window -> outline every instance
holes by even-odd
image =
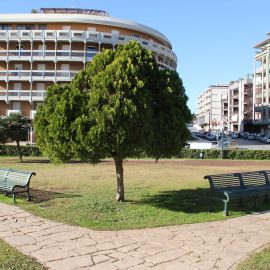
[[[95,47],[89,47],[88,45],[87,50],[88,51],[95,51]],[[93,53],[87,53],[87,57],[93,57],[96,55]]]
[[[35,30],[35,24],[17,24],[17,28],[15,29],[20,30]]]
[[[0,30],[12,30],[12,25],[10,24],[4,24],[0,25]]]
[[[65,71],[69,71],[69,64],[61,64],[61,70]]]
[[[96,27],[88,27],[88,31],[91,32],[96,32]]]
[[[133,37],[138,38],[139,38],[139,35],[135,34],[133,34]]]
[[[71,30],[71,26],[62,26],[62,30],[69,30],[70,31]]]
[[[20,50],[18,49],[23,50],[23,46],[21,44],[20,48],[19,45],[16,45],[15,48],[15,50]],[[16,57],[17,56],[19,55],[19,52],[16,52],[14,53]]]
[[[37,70],[46,70],[46,64],[37,64]]]
[[[22,70],[22,64],[15,64],[14,66],[14,70]]]
[[[39,24],[38,29],[41,30],[47,30],[47,24]]]

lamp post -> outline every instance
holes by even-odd
[[[223,158],[223,133],[224,127],[223,126],[225,122],[226,124],[226,118],[225,117],[221,119],[221,133],[222,131],[221,139],[221,146],[222,144],[221,149],[221,161]]]

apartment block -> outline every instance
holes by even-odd
[[[200,126],[205,128],[208,129],[214,130],[221,129],[221,94],[225,91],[229,89],[229,84],[218,84],[216,85],[212,85],[207,88],[203,93],[198,96],[197,101],[197,117],[195,123]]]
[[[160,69],[166,68],[176,70],[177,66],[177,56],[172,50],[172,45],[165,35],[149,27],[134,22],[110,17],[105,11],[84,9],[52,8],[41,8],[38,13],[24,14],[1,14],[0,19],[0,117],[5,117],[15,112],[19,112],[24,117],[28,119],[31,125],[36,112],[38,104],[42,103],[46,95],[46,88],[56,83],[61,85],[68,84],[78,72],[86,67],[87,63],[92,62],[94,55],[101,53],[103,49],[116,49],[119,43],[125,44],[132,40],[136,40],[145,48],[154,53]]]
[[[223,118],[224,124],[224,130],[236,132],[252,132],[253,130],[252,120],[253,110],[252,111],[253,105],[253,80],[248,78],[237,82],[230,84],[229,89],[223,92],[221,96],[221,104],[222,102],[221,110],[221,114]]]
[[[254,131],[257,132],[264,133],[269,136],[270,123],[270,119],[269,104],[270,103],[269,96],[269,61],[270,37],[255,46],[253,47],[259,50],[254,58],[254,73],[253,90],[254,88],[253,95],[253,105],[254,109],[253,116]],[[270,36],[270,32],[266,35]]]

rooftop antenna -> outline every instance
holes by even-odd
[[[72,0],[72,4],[71,8],[75,9],[74,8],[73,0]]]

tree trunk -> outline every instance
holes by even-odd
[[[17,145],[18,152],[19,154],[20,162],[22,162],[22,158],[21,149],[19,141],[16,141]]]
[[[116,201],[124,201],[124,190],[123,167],[123,160],[116,156],[115,158],[114,156],[115,165],[116,169],[117,185],[117,190]]]

